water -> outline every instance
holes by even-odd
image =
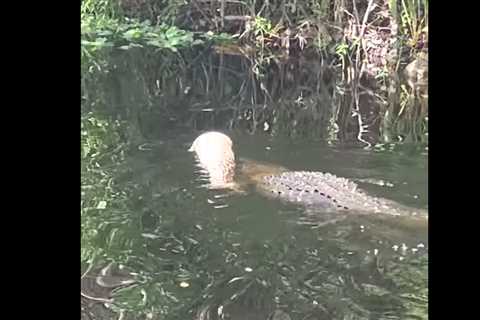
[[[118,144],[117,153],[92,153],[83,159],[82,176],[82,285],[83,303],[96,315],[93,319],[119,319],[118,315],[99,308],[111,294],[114,300],[107,305],[116,312],[125,312],[126,319],[283,319],[427,319],[428,301],[428,232],[427,225],[390,217],[370,216],[352,216],[337,223],[323,225],[326,216],[303,207],[266,198],[252,190],[242,193],[206,189],[196,167],[193,154],[186,151],[200,132],[193,129],[218,128],[237,128],[228,132],[234,142],[237,156],[283,166],[293,170],[321,171],[352,179],[368,192],[416,208],[427,208],[427,158],[421,147],[407,145],[391,150],[366,150],[345,144],[329,145],[322,141],[331,134],[330,118],[340,125],[339,139],[357,136],[355,125],[334,114],[350,116],[348,98],[342,112],[328,109],[335,104],[319,93],[307,94],[303,87],[324,88],[323,83],[312,81],[321,70],[305,69],[302,83],[300,73],[277,90],[276,103],[262,96],[259,83],[247,78],[251,66],[238,67],[233,62],[229,67],[236,70],[217,77],[220,61],[213,56],[194,64],[187,71],[173,65],[171,74],[162,65],[163,59],[141,50],[140,57],[129,58],[130,53],[113,57],[111,63],[116,67],[96,78],[85,74],[83,90],[83,111],[110,115],[127,123],[124,129],[128,148]],[[117,149],[115,129],[104,124],[87,133],[89,149],[94,149],[105,140]],[[99,278],[120,285],[112,292],[111,288],[97,288]],[[111,262],[124,268],[115,274],[104,268]],[[282,128],[293,135],[273,138],[268,133],[280,132]],[[134,285],[120,286],[121,280],[136,280]],[[262,132],[263,121],[268,122],[272,131]],[[272,74],[272,86],[283,77]],[[232,94],[218,94],[228,89]]]
[[[427,292],[428,235],[426,226],[414,226],[393,220],[368,217],[354,217],[335,224],[319,227],[315,223],[316,217],[308,214],[304,208],[265,198],[251,190],[245,194],[205,189],[195,167],[193,154],[186,152],[196,133],[184,133],[174,137],[149,141],[127,157],[122,172],[117,178],[119,182],[136,190],[136,200],[130,204],[133,209],[124,215],[122,223],[112,222],[122,235],[122,245],[109,251],[114,257],[116,253],[134,274],[138,284],[115,292],[117,308],[148,313],[150,309],[168,319],[266,319],[270,316],[274,319],[427,319]],[[418,208],[427,208],[427,159],[423,155],[398,152],[375,152],[356,148],[330,147],[318,141],[298,141],[270,138],[266,136],[231,133],[237,155],[284,166],[297,170],[318,170],[361,181],[360,186],[369,192]]]

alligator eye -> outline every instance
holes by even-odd
[[[326,198],[331,199],[331,196],[329,195],[326,196],[328,197]]]
[[[290,187],[288,187],[288,190],[292,190],[292,188]]]
[[[342,205],[337,205],[338,208],[342,208]]]
[[[282,192],[280,191],[278,191],[279,196]]]
[[[347,210],[350,209],[348,207],[344,206],[343,208]]]
[[[321,196],[325,196],[325,193],[320,193]]]
[[[337,200],[336,199],[332,199],[333,202],[336,203],[337,203]]]
[[[306,189],[305,192],[308,193],[309,191],[310,190]]]
[[[318,189],[314,189],[314,192],[317,193],[319,192]]]

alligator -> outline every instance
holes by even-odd
[[[407,207],[394,201],[372,196],[363,191],[353,181],[327,173],[308,171],[291,171],[283,167],[259,162],[247,159],[239,159],[239,166],[236,166],[232,140],[223,133],[213,131],[201,134],[193,143],[189,151],[195,152],[200,168],[210,178],[210,188],[223,188],[241,191],[248,185],[253,185],[257,191],[266,196],[276,198],[280,200],[326,211],[339,212],[383,213],[398,216],[408,216],[428,218],[428,213],[424,210]]]

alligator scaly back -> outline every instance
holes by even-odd
[[[345,178],[338,177],[332,174],[327,173],[304,171],[290,171],[275,175],[269,175],[264,177],[257,186],[258,190],[267,195],[276,197],[282,200],[299,203],[307,206],[320,208],[325,210],[350,211],[381,213],[396,215],[402,215],[419,216],[426,215],[426,213],[416,209],[406,207],[390,200],[374,197],[367,194],[358,188],[357,184]]]

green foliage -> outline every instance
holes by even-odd
[[[256,16],[252,24],[252,30],[255,36],[257,41],[262,42],[267,38],[272,36],[274,37],[278,36],[278,26],[274,27],[273,26],[271,21],[263,17],[257,16]]]
[[[342,42],[335,47],[335,52],[337,56],[341,59],[342,65],[342,70],[345,69],[346,64],[346,60],[350,50],[350,48],[348,44],[344,42]]]
[[[401,0],[401,13],[400,15],[403,34],[408,35],[409,38],[407,43],[412,47],[416,46],[417,42],[421,40],[421,36],[425,33],[428,28],[428,5],[427,0]]]
[[[94,16],[98,18],[108,19],[113,17],[119,14],[118,1],[112,0],[81,0],[81,14],[82,20],[87,16]]]
[[[204,43],[204,39],[194,39],[194,33],[180,29],[176,27],[163,24],[158,25],[154,25],[148,20],[141,21],[122,16],[121,11],[116,1],[106,0],[91,0],[82,2],[81,13],[81,37],[82,69],[84,72],[103,71],[108,69],[108,57],[112,49],[128,50],[128,49],[145,47],[160,50],[168,50],[175,53],[180,49],[195,46]]]
[[[112,121],[93,113],[88,113],[82,116],[81,127],[81,152],[82,176],[81,191],[82,195],[81,208],[81,221],[82,231],[81,246],[82,250],[81,255],[82,261],[92,261],[96,258],[105,254],[105,247],[98,242],[100,236],[99,232],[106,216],[113,214],[111,213],[118,204],[122,194],[115,190],[112,172],[108,168],[119,164],[123,161],[125,145],[120,137],[120,123],[116,121]]]
[[[215,33],[211,31],[199,35],[199,37],[204,39],[207,41],[214,43],[224,44],[228,44],[235,43],[235,39],[234,38],[231,34],[227,33]]]
[[[100,118],[92,113],[87,114],[82,116],[81,129],[82,159],[90,158],[93,162],[101,155],[109,152],[113,147],[117,147],[122,143],[118,132],[121,126],[119,121],[110,121],[106,119]]]
[[[167,49],[177,53],[179,48],[187,47],[203,43],[202,39],[194,39],[193,33],[185,31],[173,26],[162,25],[156,26],[152,26],[149,20],[141,22],[126,18],[123,22],[112,20],[107,24],[102,21],[102,23],[94,19],[86,20],[82,27],[82,45],[89,47],[113,47],[126,50],[135,47],[141,47],[148,46],[160,49]]]
[[[428,0],[407,0],[395,1],[389,0],[389,7],[391,15],[398,21],[399,27],[399,42],[410,49],[410,54],[414,54],[418,50],[417,46],[424,47],[428,37]]]

